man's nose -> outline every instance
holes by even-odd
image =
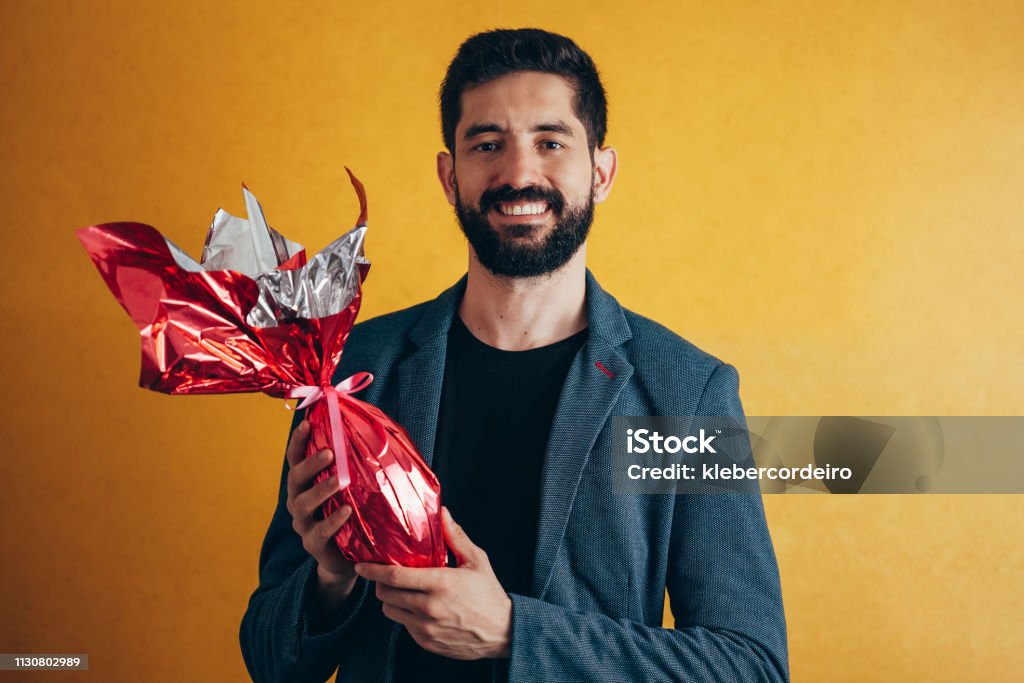
[[[506,149],[504,156],[498,170],[498,176],[495,180],[497,185],[508,185],[517,189],[533,185],[541,185],[541,167],[540,160],[535,150],[530,145],[509,145]]]

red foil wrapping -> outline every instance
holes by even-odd
[[[263,391],[272,397],[302,397],[312,429],[306,457],[328,447],[335,451],[335,462],[320,472],[317,482],[337,473],[343,489],[326,501],[321,510],[325,516],[347,503],[354,512],[335,537],[338,548],[349,561],[385,563],[414,567],[445,566],[446,555],[441,526],[439,484],[402,427],[377,408],[351,396],[373,379],[362,372],[334,387],[330,384],[360,306],[361,285],[369,266],[362,258],[362,237],[365,232],[366,204],[362,185],[352,176],[362,211],[356,228],[324,249],[308,263],[302,250],[290,256],[278,250],[276,273],[258,273],[253,277],[231,270],[203,270],[153,228],[140,223],[110,223],[83,228],[76,233],[109,288],[138,327],[142,345],[140,386],[167,394],[201,394]],[[277,298],[306,297],[330,300],[333,311],[319,317],[299,317]],[[262,214],[255,220],[251,209],[249,222],[262,227]]]

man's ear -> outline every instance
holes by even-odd
[[[611,190],[617,171],[617,152],[612,146],[595,149],[594,156],[594,183],[593,194],[595,203],[604,202]]]
[[[445,195],[450,205],[455,206],[456,202],[455,180],[454,167],[454,158],[450,153],[442,151],[437,154],[437,174]]]

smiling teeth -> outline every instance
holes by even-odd
[[[511,207],[505,206],[499,206],[500,212],[505,215],[534,215],[542,213],[547,209],[546,204],[528,204],[526,205],[516,205]]]

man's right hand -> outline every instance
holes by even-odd
[[[351,592],[357,578],[353,564],[343,557],[334,541],[335,534],[351,515],[352,509],[347,505],[342,506],[325,519],[317,519],[317,512],[325,501],[338,490],[337,475],[317,484],[313,483],[317,474],[332,462],[333,456],[329,449],[325,449],[306,459],[305,454],[310,431],[310,423],[304,419],[292,433],[287,450],[289,469],[287,480],[287,509],[292,517],[294,530],[302,539],[303,547],[317,562],[318,590],[323,611],[321,616],[326,618],[340,607]]]

